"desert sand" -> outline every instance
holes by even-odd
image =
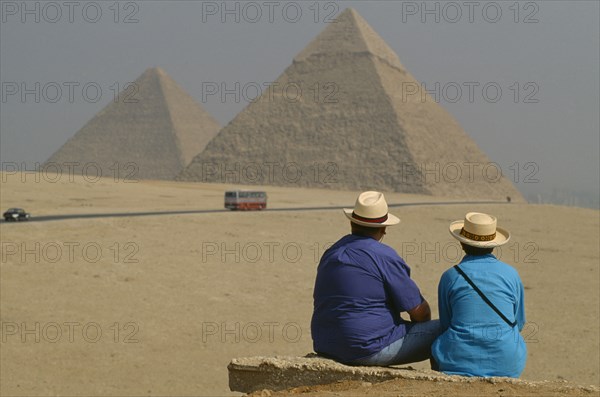
[[[133,395],[239,395],[228,390],[227,365],[233,357],[264,355],[304,355],[312,351],[310,328],[312,292],[318,259],[328,244],[349,233],[349,224],[340,210],[298,211],[268,211],[260,212],[229,212],[206,214],[129,217],[0,224],[2,258],[0,263],[1,381],[0,395],[67,395],[122,396]],[[519,271],[526,289],[527,326],[523,331],[529,353],[523,380],[563,380],[582,385],[600,385],[599,305],[600,213],[596,210],[545,205],[509,204],[423,206],[392,208],[402,224],[388,231],[384,242],[397,250],[412,267],[412,274],[437,315],[437,283],[442,273],[460,259],[456,244],[447,231],[448,224],[474,209],[498,215],[499,223],[513,233],[511,243],[496,254]],[[23,207],[34,216],[62,214],[221,209],[225,185],[158,181],[129,183],[107,177],[96,182],[63,175],[54,183],[43,177],[2,174],[0,208]],[[277,187],[267,187],[270,208],[353,205],[358,192]],[[385,195],[389,203],[448,201],[448,198],[391,193]],[[431,385],[410,385],[413,394],[430,393]],[[428,368],[427,363],[417,363],[413,368]]]

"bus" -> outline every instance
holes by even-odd
[[[225,208],[232,210],[261,210],[266,208],[267,204],[267,196],[265,191],[236,190],[225,192],[224,203]]]

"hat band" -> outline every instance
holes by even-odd
[[[360,221],[370,223],[383,223],[388,220],[388,214],[386,214],[382,217],[376,218],[368,218],[357,215],[353,210],[352,217],[353,218]]]
[[[468,232],[463,227],[460,232],[460,236],[461,235],[471,240],[478,241],[491,241],[495,239],[496,235],[496,233],[494,233],[490,235],[479,235]]]

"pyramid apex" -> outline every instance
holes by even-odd
[[[348,7],[341,12],[338,17],[342,16],[343,15],[347,15],[349,14],[355,16],[360,16],[360,15],[357,10],[351,7]]]
[[[345,53],[369,53],[385,61],[395,67],[404,70],[397,55],[386,43],[381,37],[354,8],[349,7],[344,10],[314,39],[293,59],[296,61],[304,61],[313,56],[335,56]]]
[[[356,25],[365,24],[369,25],[364,18],[360,14],[357,10],[351,7],[348,7],[341,12],[332,23],[344,22],[348,23],[352,23]]]
[[[146,75],[148,74],[155,75],[159,75],[163,76],[167,75],[165,71],[162,68],[158,67],[149,67],[151,68],[147,68],[142,75]]]

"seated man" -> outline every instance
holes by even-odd
[[[527,352],[525,343],[519,332],[525,324],[524,301],[524,289],[517,271],[507,264],[500,261],[492,254],[493,248],[509,242],[510,235],[507,231],[496,226],[497,222],[495,217],[486,214],[473,212],[467,214],[464,221],[453,222],[450,226],[450,231],[454,238],[460,241],[466,255],[458,265],[448,270],[442,275],[438,289],[438,300],[441,326],[444,332],[433,344],[432,353],[440,371],[450,374],[491,377],[492,376],[519,377],[525,366]]]
[[[421,361],[431,358],[431,344],[440,333],[439,320],[431,321],[431,314],[429,305],[410,276],[410,269],[392,248],[381,243],[387,226],[396,225],[401,221],[388,212],[388,207],[382,192],[363,192],[358,197],[354,209],[343,209],[350,221],[352,233],[342,238],[324,253],[318,267],[314,291],[314,310],[311,326],[314,349],[317,353],[346,364],[357,365],[375,365],[384,366]],[[411,322],[401,319],[401,312],[408,312]]]

